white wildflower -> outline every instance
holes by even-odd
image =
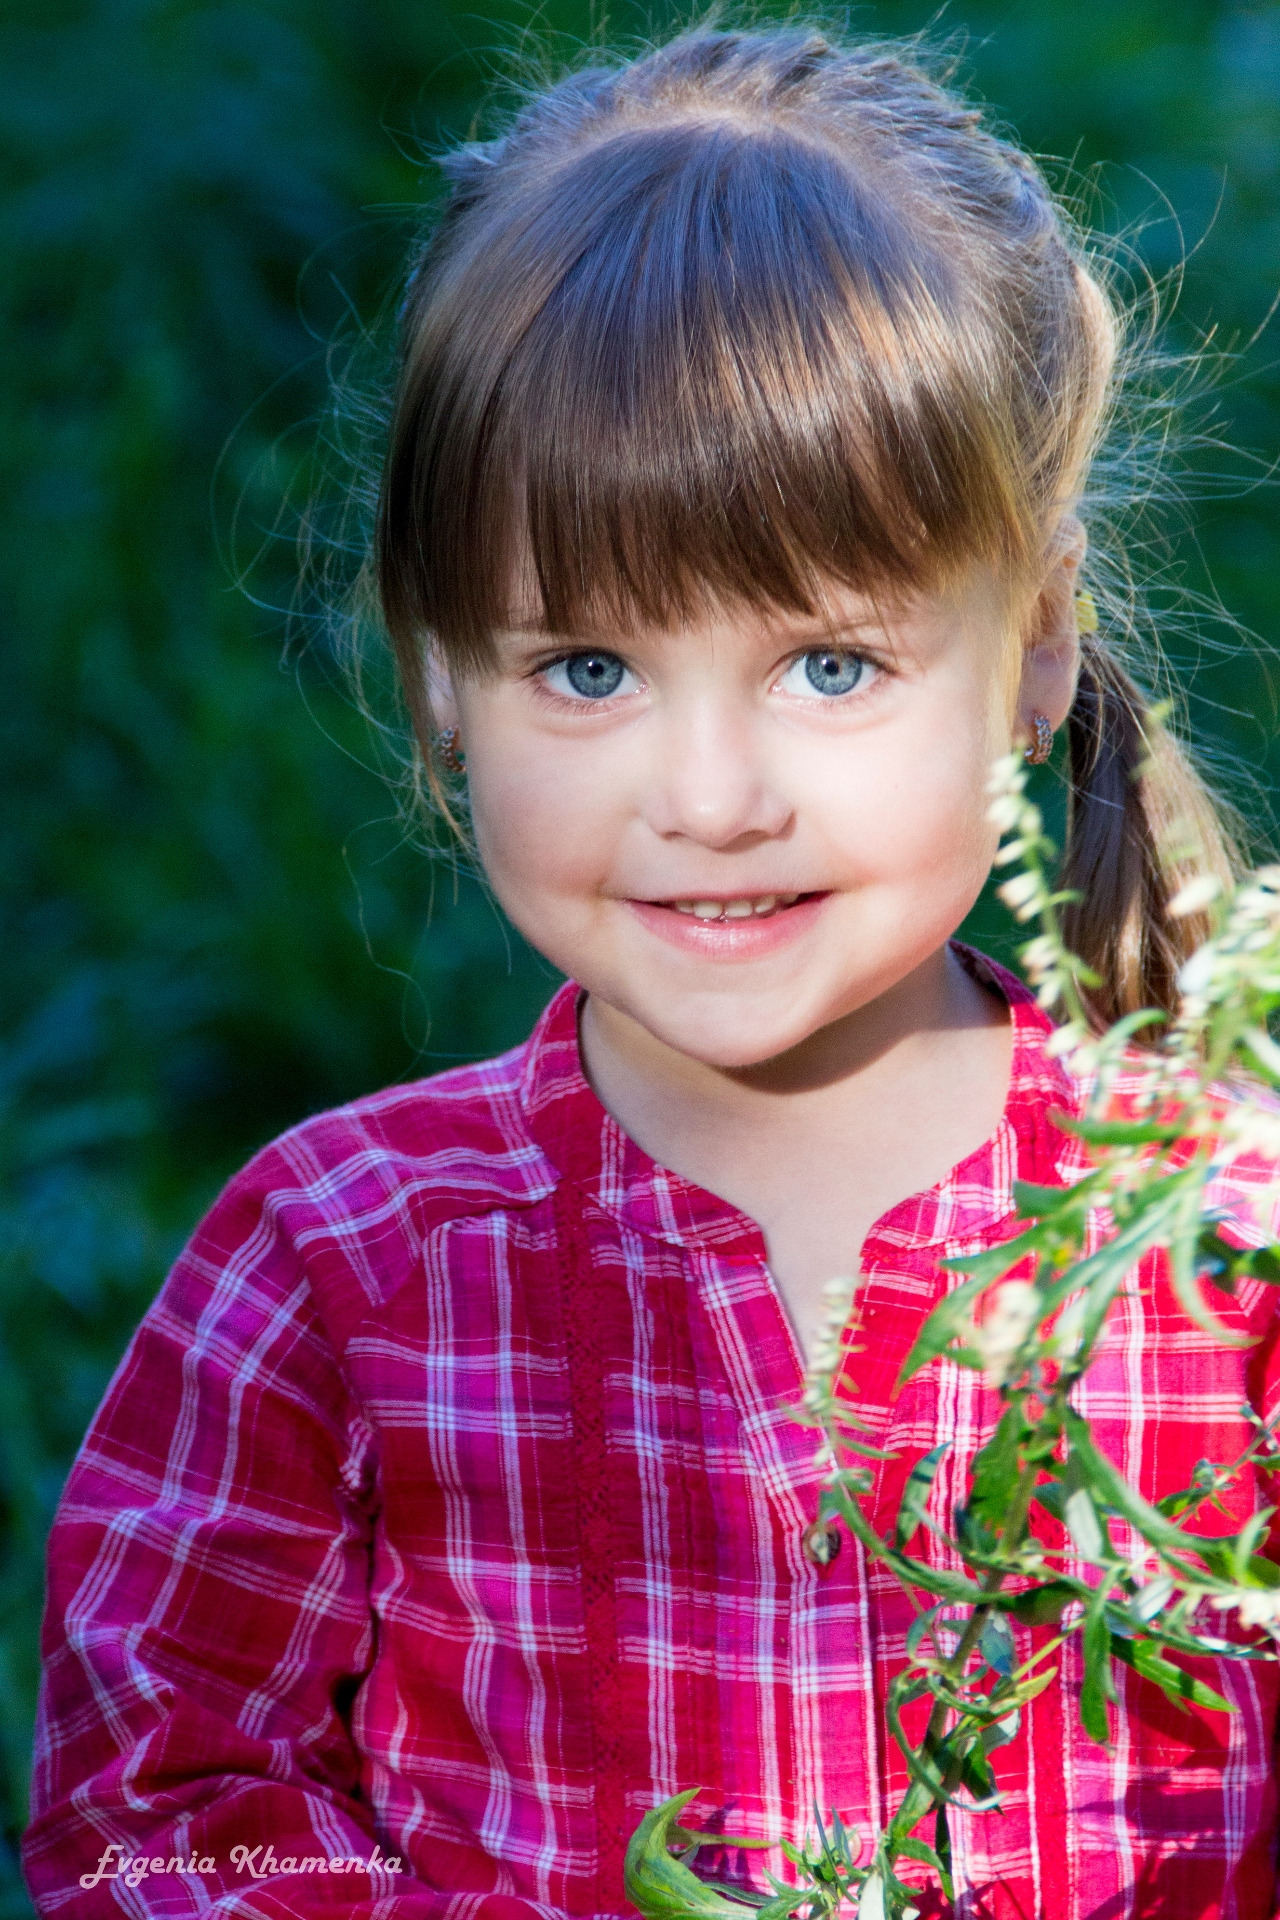
[[[1265,1158],[1280,1160],[1280,1116],[1251,1103],[1228,1113],[1222,1127],[1222,1135],[1235,1154],[1255,1153]]]
[[[1022,948],[1019,956],[1023,965],[1033,981],[1049,970],[1057,970],[1059,959],[1059,949],[1054,940],[1046,936],[1038,936]]]
[[[987,1383],[994,1388],[1002,1387],[1013,1375],[1017,1358],[1029,1334],[1039,1321],[1042,1308],[1041,1294],[1034,1285],[1027,1281],[1009,1280],[996,1289],[990,1308],[982,1322],[974,1326],[970,1342],[981,1358]]]
[[[1207,906],[1222,893],[1221,881],[1213,874],[1201,873],[1187,880],[1169,902],[1166,911],[1171,918],[1186,918]]]
[[[989,806],[986,818],[1003,833],[1011,830],[1017,826],[1021,817],[1022,808],[1019,800],[1012,795],[1001,795]]]
[[[1060,971],[1054,971],[1044,974],[1036,988],[1036,1003],[1043,1011],[1050,1011],[1062,996],[1066,982],[1066,975]]]
[[[1280,1079],[1280,1048],[1263,1029],[1252,1027],[1245,1031],[1243,1038],[1255,1058],[1264,1069],[1274,1077]]]
[[[1019,751],[1012,751],[993,762],[986,787],[988,793],[994,795],[1021,795],[1026,785],[1027,774],[1024,756]]]
[[[869,1875],[863,1884],[856,1912],[856,1920],[885,1920],[884,1882],[878,1874],[874,1873]]]
[[[1083,1047],[1088,1037],[1086,1028],[1080,1022],[1071,1022],[1055,1030],[1045,1042],[1044,1051],[1051,1057],[1056,1058],[1074,1054]]]
[[[1215,1595],[1211,1603],[1219,1611],[1236,1608],[1242,1628],[1261,1627],[1271,1632],[1280,1627],[1280,1588],[1239,1588],[1230,1593]]]
[[[1178,990],[1185,997],[1198,997],[1204,995],[1212,984],[1217,956],[1211,945],[1206,945],[1196,950],[1182,966],[1177,977]]]
[[[1045,891],[1042,877],[1036,872],[1023,872],[1014,876],[999,887],[998,895],[1007,906],[1015,910],[1028,907],[1041,898]]]
[[[1066,1063],[1070,1071],[1077,1076],[1085,1076],[1093,1073],[1098,1069],[1100,1056],[1098,1047],[1087,1039],[1077,1044],[1071,1051]]]
[[[811,1372],[817,1377],[827,1377],[832,1373],[840,1357],[838,1342],[825,1331],[820,1331],[813,1341],[811,1348]]]

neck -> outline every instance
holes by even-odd
[[[589,996],[582,1019],[582,1049],[587,1075],[603,1103],[642,1146],[661,1114],[680,1115],[690,1131],[735,1124],[769,1129],[795,1126],[802,1110],[821,1109],[896,1076],[922,1056],[934,1057],[955,1036],[1006,1023],[1001,1003],[976,983],[946,946],[876,999],[822,1028],[785,1053],[746,1067],[721,1068],[674,1050],[620,1011]]]
[[[763,1231],[771,1274],[801,1354],[810,1352],[825,1311],[821,1286],[831,1277],[857,1272],[863,1240],[879,1218],[908,1195],[927,1189],[994,1133],[1007,1096],[1010,1050],[1007,1008],[975,983],[945,948],[877,1000],[829,1025],[786,1053],[746,1068],[722,1069],[674,1051],[615,1009],[588,998],[583,1017],[583,1062],[598,1095],[626,1132],[656,1160],[725,1200],[755,1220]]]

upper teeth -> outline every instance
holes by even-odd
[[[678,911],[704,920],[735,919],[770,914],[779,907],[792,905],[799,896],[792,894],[774,894],[723,901],[692,899],[678,900],[672,903]]]

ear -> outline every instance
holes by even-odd
[[[455,728],[459,726],[459,712],[451,674],[447,663],[434,641],[427,646],[424,655],[424,668],[427,694],[432,716],[438,729]]]
[[[1074,513],[1063,517],[1052,543],[1047,571],[1030,613],[1024,635],[1015,727],[1021,739],[1030,739],[1036,713],[1042,714],[1056,732],[1066,721],[1074,700],[1080,656],[1080,647],[1075,600],[1079,570],[1088,546],[1084,527]]]

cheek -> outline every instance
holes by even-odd
[[[863,880],[934,883],[935,876],[986,875],[999,835],[986,818],[989,801],[986,790],[991,765],[1001,749],[997,731],[986,724],[982,708],[941,702],[932,726],[927,715],[916,715],[909,727],[886,727],[881,735],[866,734],[822,772],[814,767],[811,807],[825,818],[829,835]]]
[[[472,817],[479,857],[503,904],[509,907],[577,891],[607,871],[611,832],[607,797],[574,756],[558,751],[559,742],[524,742],[500,736],[484,741],[468,759]]]

